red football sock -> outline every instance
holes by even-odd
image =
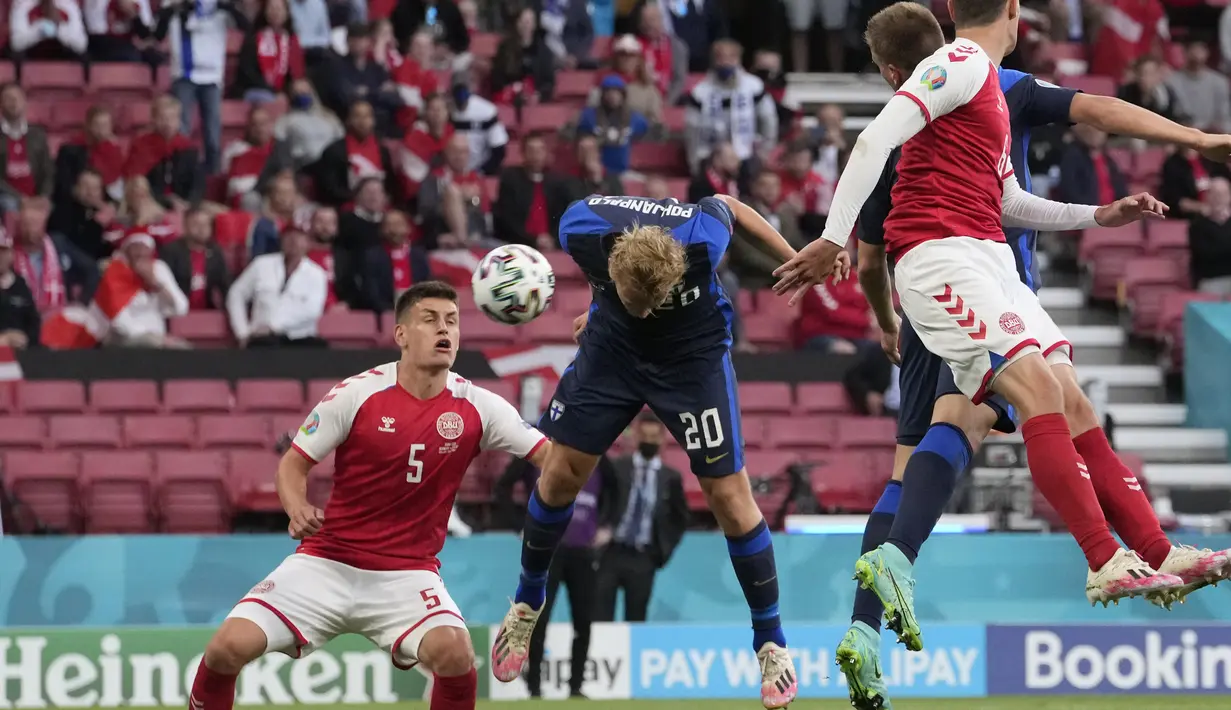
[[[1082,549],[1092,570],[1098,570],[1114,556],[1120,547],[1109,530],[1093,487],[1084,471],[1070,435],[1066,418],[1061,413],[1035,416],[1025,422],[1022,428],[1029,468],[1036,487],[1057,511]]]
[[[237,675],[228,675],[217,672],[207,667],[203,658],[200,663],[193,683],[189,701],[189,710],[232,710],[234,704]]]
[[[474,710],[476,706],[477,690],[477,671],[472,668],[467,675],[445,677],[435,674],[430,703],[430,710]]]
[[[1156,514],[1135,475],[1124,464],[1112,448],[1102,428],[1097,427],[1074,438],[1073,445],[1088,467],[1095,492],[1108,520],[1129,548],[1139,553],[1146,562],[1156,569],[1162,565],[1173,546],[1159,524]]]

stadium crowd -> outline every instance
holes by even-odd
[[[7,232],[0,262],[0,341],[17,347],[119,345],[190,347],[167,323],[194,310],[225,310],[234,343],[325,345],[317,325],[324,313],[389,310],[396,293],[433,274],[439,253],[516,242],[554,251],[556,220],[570,201],[594,192],[696,199],[719,191],[744,196],[797,247],[819,234],[850,139],[841,105],[827,104],[807,112],[785,102],[786,68],[865,69],[868,63],[853,36],[882,3],[804,0],[771,3],[772,13],[752,12],[746,3],[693,0],[631,2],[423,0],[278,0],[150,5],[146,0],[17,0],[9,6],[5,70],[11,80],[0,89],[0,206]],[[1024,43],[1006,64],[1079,80],[1200,128],[1225,131],[1231,116],[1228,82],[1211,50],[1231,44],[1231,14],[1216,45],[1193,28],[1219,24],[1217,10],[1193,3],[1126,0],[1098,3],[1026,3]],[[1191,279],[1200,289],[1225,295],[1231,278],[1231,208],[1226,169],[1189,153],[1109,147],[1107,135],[1082,127],[1036,141],[1031,168],[1060,200],[1101,203],[1140,187],[1155,188],[1191,225]],[[876,351],[866,304],[854,281],[814,289],[785,330],[736,329],[741,350],[787,345],[845,353]],[[724,269],[728,290],[760,290],[768,284],[775,260],[750,240],[735,239]]]

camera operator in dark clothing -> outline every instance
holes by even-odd
[[[545,638],[553,607],[561,582],[567,586],[574,632],[569,680],[570,696],[580,697],[588,654],[597,587],[599,529],[609,527],[616,490],[615,473],[609,460],[604,456],[599,463],[596,474],[591,476],[576,498],[573,516],[549,569],[545,603],[531,639],[528,667],[525,677],[531,697],[540,697]],[[493,489],[494,500],[505,502],[507,519],[520,522],[524,516],[516,511],[512,499],[513,486],[521,480],[528,495],[535,485],[541,472],[525,460],[514,458]]]

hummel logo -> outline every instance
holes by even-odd
[[[708,464],[712,464],[726,457],[730,452],[725,452],[717,456],[712,457],[707,455],[704,461]]]
[[[378,431],[390,433],[394,433],[395,431],[394,427],[395,419],[391,417],[381,417],[382,426],[378,427]]]

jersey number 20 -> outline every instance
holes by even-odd
[[[424,444],[411,444],[408,459],[408,470],[406,479],[408,483],[418,483],[422,481],[423,466],[423,462],[416,456],[426,448]]]
[[[710,408],[701,412],[699,416],[686,412],[680,414],[680,420],[686,427],[684,439],[685,450],[694,450],[702,448],[713,449],[722,445],[725,439],[717,408]]]

